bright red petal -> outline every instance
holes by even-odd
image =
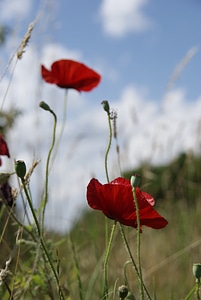
[[[55,62],[54,62],[51,67],[51,71],[49,71],[42,66],[41,71],[42,76],[45,81],[49,83],[53,83],[58,85],[59,87],[64,88],[71,88],[75,89],[79,91],[89,91],[91,90],[98,85],[101,79],[101,76],[97,73],[83,64],[72,60],[60,60]]]
[[[93,178],[89,183],[87,187],[87,200],[90,207],[94,209],[101,210],[102,210],[101,202],[99,198],[100,197],[100,193],[99,192],[102,185],[102,184],[99,183],[97,179]]]
[[[137,221],[136,210],[134,202],[132,188],[130,184],[129,180],[122,178],[117,178],[108,184],[101,185],[96,179],[92,179],[88,185],[87,190],[87,197],[88,203],[92,208],[100,210],[109,218],[116,220],[125,225],[130,226],[137,228]],[[154,201],[153,197],[137,188],[136,193],[140,215],[140,222],[141,226],[145,225],[149,227],[158,229],[166,226],[168,222],[154,210],[152,206]]]
[[[42,64],[41,69],[41,73],[42,77],[47,83],[56,84],[57,84],[56,80],[53,75],[52,72],[52,71],[47,70]]]
[[[160,229],[164,227],[168,224],[168,221],[159,214],[158,213],[158,212],[154,210],[152,206],[149,205],[143,209],[140,210],[140,224],[143,225],[156,229]]]
[[[5,155],[9,157],[10,157],[9,151],[7,145],[7,144],[3,138],[1,134],[0,135],[0,155]]]
[[[139,207],[143,208],[143,205],[147,205],[148,202],[152,207],[155,203],[154,198],[152,196],[145,192],[141,191],[139,187],[137,187],[136,190],[136,195],[139,203]]]
[[[136,188],[136,193],[138,204],[140,215],[140,223],[141,225],[145,225],[149,227],[157,229],[165,227],[168,223],[167,220],[166,220],[152,207],[154,204],[154,198],[150,195],[149,194],[142,191],[141,191],[139,187]],[[137,218],[136,213],[135,211],[135,216],[132,216],[133,219],[133,217]]]
[[[124,186],[117,184],[110,184],[112,183],[102,185],[96,179],[92,179],[88,185],[87,190],[87,198],[89,206],[95,209],[101,210],[107,217],[118,221],[124,224],[123,221],[127,220],[127,224],[134,223],[129,220],[131,213],[135,212],[135,208],[132,196],[132,191],[131,186]]]
[[[131,186],[130,181],[127,179],[125,178],[119,177],[110,182],[112,184],[116,184],[128,186]]]

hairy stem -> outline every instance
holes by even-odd
[[[144,289],[142,276],[141,261],[141,245],[140,228],[140,217],[138,203],[136,194],[136,190],[134,186],[133,189],[132,187],[134,201],[136,209],[137,225],[137,255],[138,263],[139,275],[140,285],[141,299],[144,300]]]
[[[52,142],[49,150],[47,159],[46,163],[46,167],[45,184],[45,191],[43,203],[42,216],[42,223],[41,227],[42,229],[42,233],[44,230],[44,226],[45,212],[48,200],[48,192],[49,176],[50,160],[51,156],[55,143],[56,131],[57,121],[57,117],[55,113],[50,108],[50,113],[52,114],[54,118],[54,122],[52,138]]]
[[[123,240],[127,251],[132,264],[134,268],[136,274],[139,281],[140,282],[141,280],[139,271],[132,254],[127,240],[125,234],[123,227],[121,223],[119,223],[119,225],[122,237]],[[147,298],[147,299],[152,300],[152,299],[143,281],[143,280],[142,278],[142,282]]]
[[[36,226],[36,227],[40,241],[41,246],[44,254],[49,264],[55,278],[57,284],[60,300],[65,300],[60,284],[58,275],[54,266],[51,258],[48,251],[45,241],[43,237],[42,231],[38,220],[31,200],[26,186],[25,181],[26,180],[22,179],[21,178],[23,187],[29,206]]]
[[[115,221],[112,228],[109,241],[106,251],[106,255],[105,256],[103,272],[104,272],[104,284],[103,299],[106,300],[108,299],[108,287],[107,272],[109,257],[112,245],[113,240],[116,227],[116,223],[118,222]]]

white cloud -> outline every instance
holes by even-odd
[[[169,162],[183,151],[192,151],[199,154],[201,142],[199,129],[201,120],[200,113],[201,97],[195,100],[194,103],[187,101],[184,90],[178,89],[173,90],[167,94],[162,104],[149,100],[144,92],[138,88],[131,86],[124,89],[121,97],[117,103],[119,112],[119,133],[122,140],[122,154],[123,164],[125,168],[138,167],[140,163],[145,162],[152,164],[164,164]]]
[[[41,63],[45,65],[47,69],[48,68],[49,68],[53,62],[60,59],[64,59],[66,58],[71,59],[78,60],[78,61],[82,59],[82,55],[81,51],[75,50],[71,50],[67,49],[63,46],[55,43],[56,44],[53,43],[49,44],[48,44],[43,47],[41,57]]]
[[[140,32],[146,29],[150,26],[150,21],[143,11],[144,6],[148,3],[148,0],[117,0],[119,1],[113,0],[103,0],[100,9],[100,16],[104,31],[109,35],[117,37],[121,37],[126,34],[130,32]]]

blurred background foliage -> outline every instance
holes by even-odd
[[[2,25],[0,25],[0,46],[4,44],[8,35],[11,31],[11,30],[8,26]]]

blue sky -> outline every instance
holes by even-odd
[[[22,111],[22,116],[17,119],[14,129],[7,136],[12,159],[7,165],[12,169],[13,159],[24,159],[29,167],[34,159],[41,159],[40,164],[32,178],[33,189],[37,195],[42,188],[40,178],[44,173],[45,159],[50,142],[52,121],[50,115],[38,108],[38,103],[42,100],[46,101],[58,115],[58,134],[61,129],[62,123],[64,91],[55,86],[42,82],[40,75],[40,64],[43,63],[47,68],[57,59],[66,58],[78,60],[93,68],[102,75],[101,84],[90,93],[79,93],[69,90],[68,97],[67,121],[57,160],[53,167],[50,179],[50,200],[47,212],[47,223],[56,229],[66,229],[74,223],[78,214],[87,208],[85,196],[86,186],[93,175],[102,182],[106,181],[104,169],[104,154],[107,143],[108,132],[106,115],[99,103],[106,98],[119,115],[117,121],[122,169],[134,168],[145,162],[152,164],[166,164],[183,151],[200,154],[201,138],[201,50],[200,36],[201,20],[200,16],[201,4],[199,0],[156,1],[146,0],[105,0],[97,1],[53,0],[45,1],[23,0],[0,0],[0,20],[3,25],[8,25],[12,30],[5,45],[1,49],[0,68],[1,72],[0,89],[1,108],[5,110],[13,106]],[[17,64],[11,77],[15,59],[14,54],[29,26],[39,13],[40,17],[35,24],[30,41],[21,60]],[[119,176],[115,148],[115,143],[113,143],[109,160],[110,180]],[[20,209],[20,200],[16,209]]]
[[[152,98],[160,101],[165,89],[168,80],[176,66],[189,50],[193,47],[200,47],[200,29],[201,23],[200,14],[201,6],[200,1],[196,0],[192,1],[183,0],[171,1],[135,1],[143,4],[138,7],[143,19],[141,26],[131,29],[132,25],[125,25],[125,29],[121,32],[115,31],[115,26],[109,33],[109,29],[103,22],[107,17],[101,13],[101,7],[103,11],[103,1],[90,1],[78,1],[59,1],[57,12],[58,20],[60,27],[58,31],[57,40],[72,49],[81,49],[85,57],[95,62],[103,62],[117,73],[119,77],[116,82],[108,82],[103,81],[104,86],[108,91],[110,98],[116,97],[120,91],[117,87],[121,88],[126,84],[133,84],[147,87]],[[197,97],[200,93],[200,89],[201,65],[200,60],[201,54],[199,53],[187,67],[182,74],[177,84],[184,86],[187,90],[189,97]],[[129,18],[135,19],[135,13],[130,13]],[[108,11],[108,15],[113,14]],[[125,0],[123,5],[126,6]]]

